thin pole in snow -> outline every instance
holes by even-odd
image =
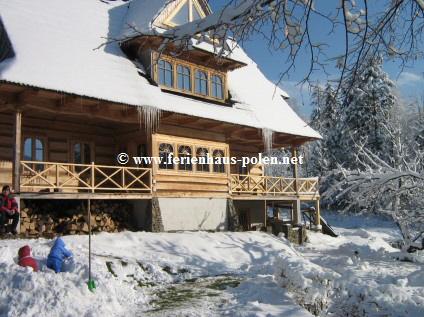
[[[88,222],[89,238],[88,254],[89,252],[89,261],[88,280],[88,287],[90,291],[94,291],[92,290],[96,287],[95,286],[94,280],[91,279],[91,200],[89,197],[87,207]]]
[[[87,204],[88,212],[88,221],[89,239],[89,274],[88,278],[90,282],[91,278],[91,201],[92,200],[88,199],[88,206]]]

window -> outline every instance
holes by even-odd
[[[207,74],[204,72],[197,70],[196,69],[195,78],[195,93],[204,95],[208,95],[208,91],[207,87],[208,85]]]
[[[195,95],[204,98],[223,101],[227,98],[226,89],[226,75],[224,72],[211,68],[200,66],[187,61],[163,55],[159,56],[156,52],[152,52],[152,62],[156,64],[152,75],[158,85],[164,89]]]
[[[192,150],[190,146],[182,145],[178,147],[178,156],[180,161],[179,162],[178,169],[180,170],[184,170],[191,171],[192,169],[191,159],[192,155]]]
[[[181,2],[174,10],[164,22],[167,25],[171,26],[182,25],[205,17],[205,14],[196,0],[188,0]]]
[[[202,172],[209,172],[209,166],[208,159],[209,153],[207,148],[202,148],[198,148],[197,147],[196,154],[197,160],[198,158],[196,169],[197,167],[197,171]]]
[[[184,90],[190,91],[191,89],[190,71],[189,68],[184,66],[178,65],[177,68],[177,88]]]
[[[213,153],[213,172],[218,173],[223,173],[225,172],[224,157],[224,151],[220,150],[214,150]]]
[[[159,156],[161,159],[161,163],[160,161],[159,168],[162,169],[170,170],[174,169],[172,161],[173,153],[173,147],[171,144],[165,143],[161,143],[159,146]]]
[[[145,144],[138,144],[137,147],[136,151],[137,157],[147,157],[147,149]],[[144,160],[140,163],[142,164],[137,164],[138,167],[147,167],[147,165],[145,161]]]
[[[75,142],[73,148],[73,160],[75,164],[91,164],[92,160],[91,153],[91,144],[89,143],[79,142]],[[83,168],[80,166],[76,166],[75,169],[76,172],[80,172]]]
[[[27,137],[24,140],[24,151],[23,156],[25,161],[44,161],[44,151],[43,140],[39,138]],[[38,164],[34,165],[33,163],[32,168],[37,171],[41,171],[45,168],[43,164]]]
[[[216,75],[212,75],[211,78],[211,96],[213,97],[222,99],[223,97],[222,86],[222,81],[221,77]]]
[[[181,25],[189,22],[189,10],[188,1],[186,1],[180,9],[173,17],[170,21],[173,24],[177,25]]]
[[[205,16],[201,13],[201,11],[197,9],[197,7],[193,2],[192,4],[192,21],[195,21],[200,19]]]
[[[169,62],[163,60],[159,60],[158,65],[158,81],[160,85],[162,85],[172,87],[173,85],[173,73],[172,64]]]

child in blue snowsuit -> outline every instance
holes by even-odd
[[[47,259],[47,267],[54,270],[56,274],[57,273],[61,272],[61,265],[63,257],[63,256],[68,257],[72,255],[72,253],[65,248],[65,245],[63,241],[60,237],[58,237],[52,247]]]

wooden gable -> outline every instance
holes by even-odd
[[[211,11],[208,5],[205,1],[201,0],[177,0],[179,1],[174,1],[167,5],[158,17],[154,20],[153,25],[160,27],[172,27],[194,21],[200,18],[204,18],[211,13]]]

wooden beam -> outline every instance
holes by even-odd
[[[22,129],[22,109],[17,109],[14,114],[14,146],[13,169],[13,188],[15,192],[20,192],[20,169],[21,151]]]
[[[57,105],[59,109],[63,109],[67,107],[68,105],[77,103],[78,99],[76,96],[69,96],[65,95],[58,100],[57,101]]]
[[[0,106],[0,113],[5,112],[11,111],[15,111],[17,106],[13,104],[7,104]]]
[[[210,129],[218,127],[223,126],[223,122],[217,121],[212,121],[214,122],[204,123],[206,124],[201,124],[202,127],[206,129]]]

